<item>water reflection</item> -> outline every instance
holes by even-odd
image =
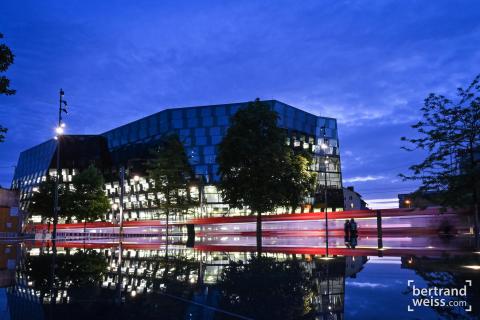
[[[415,248],[401,258],[396,266],[387,266],[393,275],[384,281],[377,274],[369,274],[370,259],[362,248],[350,249],[355,255],[341,255],[326,257],[315,250],[304,250],[298,253],[299,245],[288,248],[287,244],[302,242],[297,239],[266,239],[267,252],[260,258],[251,253],[248,245],[240,250],[235,246],[229,248],[215,244],[215,239],[206,240],[193,248],[187,248],[179,238],[171,242],[167,249],[162,241],[132,239],[128,242],[119,243],[102,241],[87,243],[82,242],[58,243],[54,249],[46,243],[1,244],[0,249],[5,253],[0,261],[3,285],[8,287],[6,296],[11,319],[83,319],[321,319],[342,319],[380,301],[381,297],[371,293],[367,301],[361,294],[351,295],[357,288],[374,287],[374,282],[387,289],[391,282],[401,282],[388,295],[400,294],[406,297],[410,294],[407,287],[408,272],[414,272],[427,286],[448,287],[460,287],[467,279],[475,282],[467,298],[469,304],[476,306],[480,300],[478,271],[467,266],[480,266],[480,255],[461,251],[433,251],[429,254],[415,255],[420,252]],[[473,319],[480,316],[475,306],[472,313],[454,309],[431,308],[423,311],[422,318]],[[400,318],[409,318],[405,303],[392,299],[390,308],[399,303],[404,313]],[[369,319],[379,318],[374,308],[370,308]],[[274,249],[272,242],[281,244],[280,249]],[[387,258],[371,259],[386,262]],[[54,254],[55,267],[51,268]]]
[[[411,269],[425,281],[427,287],[448,288],[461,288],[466,285],[466,281],[472,281],[472,285],[467,287],[467,297],[453,297],[452,300],[466,300],[469,305],[473,306],[471,312],[466,313],[463,308],[444,308],[433,306],[432,308],[440,317],[451,319],[461,319],[465,318],[480,319],[480,308],[478,308],[480,300],[480,275],[474,269],[470,270],[469,266],[480,266],[480,259],[477,257],[464,256],[454,257],[445,256],[440,258],[416,257],[406,257],[402,258],[402,268]]]

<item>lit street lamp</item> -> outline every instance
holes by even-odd
[[[328,141],[326,137],[326,128],[324,125],[323,130],[323,140],[321,144],[321,147],[323,151],[324,157],[325,155],[324,166],[325,170],[324,171],[324,199],[325,211],[324,209],[325,217],[325,232],[326,236],[325,240],[326,244],[326,256],[327,258],[329,253],[328,238],[328,193],[327,186],[328,182],[327,177],[327,172],[329,161],[327,153],[327,151],[329,148]]]
[[[61,173],[60,162],[60,143],[61,137],[64,133],[65,124],[62,121],[62,112],[67,113],[66,107],[68,103],[63,99],[64,95],[64,91],[60,88],[59,97],[58,124],[55,130],[56,134],[57,146],[56,169],[55,189],[54,198],[54,207],[52,239],[55,242],[57,233],[56,231],[58,222],[59,202],[59,186]]]
[[[57,226],[58,222],[59,200],[59,185],[61,173],[60,162],[60,147],[61,137],[63,134],[65,125],[62,121],[62,112],[67,113],[66,107],[68,103],[63,99],[64,91],[60,88],[59,97],[58,124],[55,130],[56,134],[55,139],[57,141],[56,174],[54,196],[53,221],[53,227],[51,239],[52,243],[52,256],[50,281],[51,297],[51,303],[52,305],[56,303],[57,291],[54,279],[55,279],[56,255],[57,253],[56,246]]]
[[[409,199],[407,199],[404,201],[407,206],[407,208],[411,208],[411,200]]]

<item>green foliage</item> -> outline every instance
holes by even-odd
[[[297,260],[290,260],[279,262],[272,258],[260,257],[254,257],[246,263],[241,262],[231,262],[223,271],[218,286],[221,290],[222,294],[221,306],[226,310],[257,319],[314,319],[314,312],[312,302],[314,291],[313,280]]]
[[[9,47],[2,43],[0,45],[0,72],[5,72],[14,61],[14,56]],[[0,94],[13,95],[16,91],[9,88],[10,82],[10,80],[4,76],[0,76]],[[0,33],[0,39],[2,39],[4,35]]]
[[[0,124],[0,143],[3,142],[4,142],[5,135],[3,134],[7,133],[8,129],[3,127]]]
[[[272,211],[278,206],[290,206],[294,208],[301,204],[304,198],[313,191],[316,175],[308,170],[311,158],[308,153],[292,150],[286,143],[286,132],[277,126],[278,114],[267,104],[257,99],[245,108],[238,111],[231,119],[231,126],[219,146],[218,160],[221,179],[219,187],[226,202],[233,207],[240,208],[247,205],[254,212],[260,213]]]
[[[192,200],[189,190],[189,186],[193,179],[193,170],[190,165],[183,145],[177,135],[173,134],[164,137],[161,141],[160,145],[152,151],[153,158],[147,164],[147,172],[148,176],[153,182],[153,187],[151,191],[162,194],[161,198],[156,200],[156,205],[163,210],[167,216],[172,212],[177,213],[183,213],[197,203]]]
[[[10,49],[5,44],[1,43],[0,46],[0,72],[5,72],[14,61],[14,56]],[[4,76],[0,76],[0,94],[11,95],[15,94],[16,91],[9,88],[10,80]],[[0,143],[4,141],[5,135],[3,135],[7,132],[7,128],[5,128],[0,125]],[[0,33],[0,39],[3,39],[3,34]]]
[[[317,178],[317,174],[309,169],[311,164],[312,158],[310,154],[301,149],[299,150],[288,150],[285,173],[281,187],[284,191],[288,205],[294,210],[304,202],[305,198],[312,195],[315,191],[315,186]]]
[[[257,214],[257,250],[260,254],[262,246],[261,225],[261,214],[265,212],[272,212],[276,207],[287,206],[297,207],[308,193],[313,190],[315,175],[308,171],[310,157],[300,152],[295,153],[286,143],[286,132],[277,126],[278,115],[268,104],[257,99],[238,111],[231,119],[231,124],[226,135],[219,145],[217,160],[219,167],[220,181],[219,188],[225,201],[232,207],[239,208],[248,206],[252,212]]]
[[[104,180],[102,175],[96,167],[90,165],[89,167],[73,177],[71,186],[74,188],[68,194],[70,207],[67,213],[71,216],[75,216],[78,220],[89,221],[94,221],[100,219],[104,219],[106,214],[110,209],[110,203],[103,189],[104,185]]]
[[[277,207],[286,204],[286,199],[283,192],[279,192],[288,166],[290,149],[285,143],[286,137],[285,132],[277,126],[278,114],[269,107],[266,103],[256,100],[243,109],[239,110],[232,118],[230,128],[220,144],[217,159],[221,181],[219,186],[225,201],[233,207],[240,208],[248,205],[253,212],[261,213],[271,211]]]
[[[425,99],[424,106],[420,109],[423,113],[423,119],[411,127],[418,131],[418,138],[401,138],[412,144],[413,148],[403,148],[409,151],[422,150],[428,154],[421,164],[411,165],[412,175],[399,175],[406,180],[421,181],[420,192],[433,191],[441,194],[442,204],[446,206],[463,207],[473,206],[478,200],[478,191],[480,187],[480,102],[480,74],[473,81],[467,89],[458,88],[457,99],[451,100],[441,95],[431,94]]]
[[[31,202],[28,208],[28,212],[33,215],[38,215],[45,219],[53,219],[54,195],[55,185],[55,181],[51,177],[47,175],[46,181],[41,182],[38,187],[37,191],[33,192]],[[66,195],[67,192],[64,185],[60,183],[59,188],[59,216],[66,217],[70,206],[68,202],[70,199]]]
[[[92,286],[99,283],[107,271],[107,261],[105,256],[101,253],[91,250],[85,251],[78,251],[73,254],[61,254],[56,256],[55,285],[58,289],[67,286],[70,288],[76,288],[86,286]],[[41,296],[50,291],[48,274],[49,275],[51,271],[52,254],[42,254],[37,256],[30,256],[26,259],[25,268],[29,281],[33,281],[33,288],[41,292]]]
[[[92,221],[103,218],[110,208],[110,204],[108,199],[103,190],[104,181],[100,172],[95,167],[90,166],[72,178],[72,182],[67,186],[61,182],[59,186],[59,217],[68,218],[74,217],[82,221]],[[30,214],[40,215],[45,219],[53,218],[53,205],[54,199],[55,181],[47,175],[47,180],[41,183],[37,192],[34,192],[29,210]]]

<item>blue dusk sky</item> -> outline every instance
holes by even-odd
[[[420,160],[423,154],[401,151],[400,136],[414,134],[409,126],[419,119],[423,99],[431,92],[453,95],[457,87],[467,85],[480,70],[480,1],[470,1],[180,1],[41,1],[5,0],[0,6],[0,31],[16,56],[15,62],[6,73],[17,95],[0,97],[0,124],[10,129],[4,143],[0,145],[0,185],[10,186],[14,166],[21,151],[52,137],[55,124],[59,88],[64,88],[70,111],[66,119],[69,134],[99,133],[166,108],[247,101],[257,98],[276,99],[316,114],[338,118],[344,185],[353,185],[372,206],[396,206],[396,194],[415,190],[415,184],[402,182],[397,175]]]

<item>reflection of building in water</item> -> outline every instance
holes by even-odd
[[[5,289],[1,288],[12,286],[15,282],[15,271],[17,263],[18,252],[20,251],[20,245],[17,243],[0,243],[0,308],[0,319],[6,318],[5,312],[8,312],[8,306],[7,299],[4,299],[4,295]]]
[[[327,319],[338,320],[343,319],[344,309],[345,285],[345,277],[355,277],[358,272],[362,269],[367,260],[367,257],[358,256],[356,257],[348,257],[340,256],[338,257],[333,257],[329,259],[315,258],[310,261],[305,263],[306,269],[312,273],[316,282],[317,294],[314,298],[314,302],[316,309],[316,319]]]
[[[96,290],[92,290],[88,299],[96,299],[100,296],[111,301],[110,308],[114,301],[122,301],[128,304],[143,299],[152,299],[165,298],[162,294],[178,295],[187,301],[192,301],[210,306],[219,306],[221,295],[216,285],[224,269],[233,261],[247,261],[253,257],[251,252],[204,252],[173,245],[168,249],[168,260],[164,249],[154,250],[138,250],[114,248],[108,249],[94,249],[94,251],[101,254],[105,267],[100,278],[95,282]],[[312,299],[317,319],[343,319],[344,303],[345,277],[352,276],[359,272],[366,261],[366,257],[337,257],[327,260],[308,256],[277,253],[267,253],[263,255],[282,261],[297,259],[314,280],[316,292]],[[8,298],[13,320],[26,318],[31,319],[42,319],[45,308],[50,302],[50,292],[46,282],[39,283],[25,272],[25,264],[17,272],[17,284],[9,289]],[[73,291],[71,276],[67,282],[61,276],[57,283],[56,305],[58,309],[63,305],[82,303],[81,296],[78,295],[78,288]],[[212,311],[199,307],[195,307],[183,301],[182,305],[189,314],[202,314],[201,318],[213,318]],[[45,270],[39,270],[43,275],[48,274],[50,257],[38,249],[32,249],[25,260],[45,256]],[[62,248],[58,248],[59,257],[67,252]],[[78,249],[70,249],[69,255],[73,255]]]
[[[480,259],[479,254],[473,253],[467,254],[463,253],[458,255],[445,255],[441,257],[419,257],[413,256],[401,258],[401,268],[415,271],[415,274],[422,279],[424,283],[421,287],[426,288],[459,289],[466,287],[466,295],[459,294],[447,295],[438,294],[437,298],[440,297],[447,301],[451,301],[458,306],[465,306],[456,308],[448,307],[444,307],[430,306],[435,313],[437,313],[439,319],[480,319],[480,309],[477,307],[480,300],[480,291],[478,285],[480,282],[480,275],[478,271],[480,264]],[[471,311],[466,313],[465,310],[470,308],[468,306],[472,306]]]
[[[164,259],[166,251],[160,250],[155,251],[147,250],[125,250],[122,255],[122,290],[128,296],[132,296],[153,291],[164,290],[168,284],[162,281],[167,273],[180,281],[188,282],[193,285],[197,284],[214,285],[208,290],[195,293],[192,299],[199,301],[209,301],[209,304],[214,302],[213,296],[219,297],[218,293],[214,288],[215,283],[219,280],[223,270],[232,261],[248,261],[251,257],[252,253],[240,252],[231,253],[221,252],[203,252],[182,249],[168,253],[174,261],[176,255],[180,254],[183,259],[183,263],[174,262],[167,267]],[[317,294],[313,299],[316,310],[316,319],[343,319],[344,307],[345,277],[354,277],[360,272],[367,261],[367,257],[336,257],[328,260],[279,253],[264,253],[265,256],[273,257],[280,261],[294,258],[303,260],[302,264],[308,273],[312,275],[316,282]],[[117,265],[112,258],[110,270],[102,286],[112,289],[116,288],[117,272]],[[157,280],[148,281],[153,278]]]
[[[16,248],[16,259],[17,263],[14,275],[15,282],[7,290],[7,302],[11,320],[24,320],[22,319],[40,320],[44,320],[43,306],[43,302],[40,298],[38,292],[32,288],[32,282],[29,281],[26,272],[25,273],[26,268],[24,264],[25,260],[22,256],[24,254],[19,244]],[[47,274],[44,275],[46,278]]]
[[[15,275],[15,268],[16,268],[18,252],[19,248],[19,244],[11,243],[0,243],[0,287],[6,287],[11,285],[14,283]]]

